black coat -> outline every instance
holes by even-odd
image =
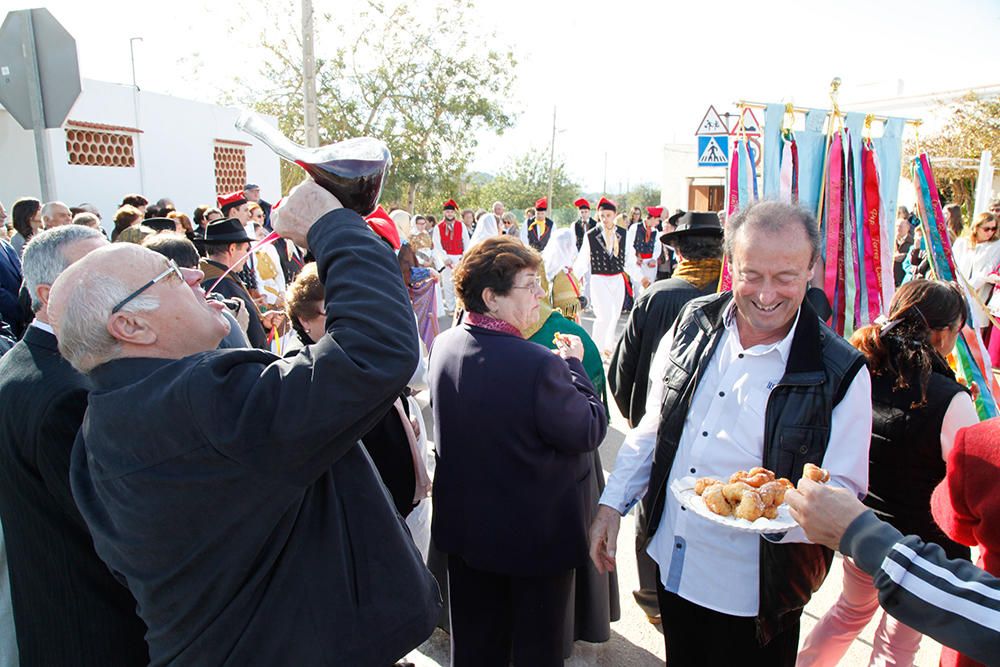
[[[18,647],[21,665],[68,666],[123,666],[148,664],[148,653],[144,638],[146,627],[136,614],[136,601],[97,556],[89,531],[74,502],[70,490],[70,457],[73,443],[84,416],[90,385],[86,378],[74,370],[58,353],[55,336],[32,325],[18,344],[0,360],[0,517],[3,523]]]
[[[564,361],[546,348],[516,336],[475,327],[465,323],[442,334],[435,340],[428,376],[434,414],[437,457],[433,495],[432,536],[437,547],[445,553],[456,554],[475,569],[517,576],[551,575],[583,565],[587,559],[587,518],[592,510],[585,506],[594,467],[591,452],[600,445],[608,429],[605,409],[579,360]]]
[[[618,341],[611,360],[608,377],[609,388],[622,414],[634,428],[644,415],[649,383],[649,370],[652,358],[661,340],[672,325],[685,304],[692,299],[709,294],[714,291],[715,284],[711,284],[704,289],[699,289],[678,277],[656,282],[637,299],[622,335]]]
[[[210,351],[179,359],[119,359],[99,366],[91,373],[95,386],[72,461],[72,492],[92,532],[98,554],[127,582],[150,629],[147,637],[152,665],[349,665],[385,667],[429,637],[439,611],[439,592],[358,439],[386,411],[411,377],[419,358],[414,318],[393,254],[355,212],[342,209],[325,215],[308,234],[326,294],[327,334],[291,360],[256,350]]]

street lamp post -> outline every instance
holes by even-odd
[[[143,42],[143,37],[131,37],[129,40],[133,95],[134,119],[135,127],[140,130],[139,89],[137,83],[134,46],[136,41]],[[142,157],[141,140],[142,134],[138,131],[135,138],[135,160],[139,170],[139,192],[145,194],[144,166]]]

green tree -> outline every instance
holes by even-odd
[[[619,203],[622,208],[630,208],[633,206],[638,206],[643,209],[648,206],[659,206],[661,199],[661,192],[660,188],[651,183],[643,183],[631,188],[628,192],[621,196]]]
[[[519,214],[529,207],[539,198],[548,195],[549,169],[549,154],[547,150],[535,149],[515,158],[503,168],[497,176],[481,184],[469,187],[467,193],[468,200],[487,210],[494,201],[502,201],[507,208]],[[564,161],[560,157],[553,165],[553,196],[550,205],[550,216],[557,222],[565,222],[567,210],[574,220],[577,213],[571,202],[579,196],[579,187],[568,175]]]
[[[499,43],[494,33],[484,33],[476,27],[474,0],[439,0],[432,10],[415,11],[407,1],[392,5],[373,2],[350,21],[335,21],[328,15],[316,20],[317,52],[321,50],[324,34],[333,34],[338,48],[327,58],[317,58],[317,90],[321,144],[356,136],[376,136],[387,143],[394,157],[382,199],[413,209],[419,195],[455,191],[475,151],[478,134],[485,130],[500,134],[514,123],[508,100],[516,66],[512,53],[485,47]],[[262,44],[270,55],[261,72],[267,84],[239,97],[259,111],[279,117],[279,127],[291,137],[302,142],[302,79],[300,35],[287,29],[275,38],[266,33]],[[294,165],[282,165],[282,184],[284,191],[304,177]]]
[[[948,121],[938,133],[932,136],[922,137],[919,145],[913,140],[907,141],[905,153],[911,157],[919,151],[926,152],[930,156],[938,189],[945,200],[962,206],[968,214],[972,212],[980,158],[982,150],[991,150],[995,158],[1000,154],[1000,97],[981,99],[971,92],[958,101],[945,105]],[[910,165],[908,160],[903,162],[904,175],[909,175]]]

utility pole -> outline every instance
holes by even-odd
[[[306,145],[310,147],[317,147],[319,142],[316,83],[316,70],[314,50],[314,36],[312,0],[302,0],[302,24],[304,123]]]
[[[602,195],[607,195],[607,170],[608,154],[605,150],[604,157],[604,165],[603,176],[602,191]]]
[[[550,148],[549,176],[548,181],[548,188],[547,199],[549,211],[553,211],[553,204],[552,200],[553,196],[553,181],[554,159],[554,145],[556,134],[556,108],[554,105],[553,112],[552,134]]]
[[[140,120],[139,97],[139,90],[137,82],[134,47],[136,41],[143,42],[143,37],[132,37],[129,39],[133,93],[134,122],[137,129],[141,129]],[[142,133],[137,133],[135,137],[135,160],[138,167],[139,179],[139,193],[145,193],[144,162],[142,152]]]

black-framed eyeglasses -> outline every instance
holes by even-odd
[[[116,314],[131,301],[138,297],[145,291],[172,274],[176,275],[183,283],[184,277],[179,267],[174,260],[168,260],[168,267],[161,273],[129,295],[113,307],[111,314]]]

